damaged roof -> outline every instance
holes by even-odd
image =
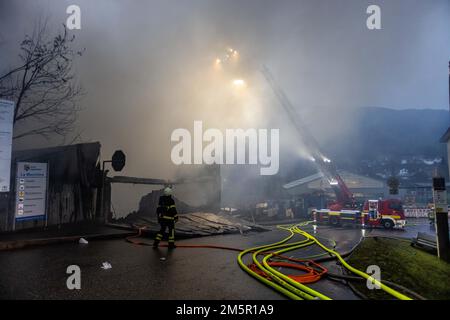
[[[97,142],[86,143],[46,148],[14,151],[12,155],[12,159],[13,163],[20,162],[45,162],[49,164],[49,177],[50,181],[56,184],[80,182],[81,185],[88,186],[94,183],[96,168],[100,154],[101,143]]]

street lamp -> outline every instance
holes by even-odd
[[[215,64],[217,66],[223,64],[229,64],[231,59],[235,60],[237,59],[239,55],[238,51],[231,48],[228,48],[225,54],[217,58],[216,57]]]
[[[234,80],[233,80],[232,84],[237,87],[242,87],[246,86],[246,82],[244,80],[240,79],[236,79]]]

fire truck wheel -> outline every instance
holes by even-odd
[[[392,229],[394,227],[394,223],[390,220],[383,220],[382,224],[385,229]]]
[[[329,219],[329,223],[334,226],[338,226],[340,223],[340,222],[337,216],[331,216]]]

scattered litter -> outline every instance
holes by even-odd
[[[161,257],[160,260],[161,261],[166,261],[166,258],[165,257]]]
[[[88,241],[86,239],[82,238],[79,239],[79,244],[88,244]]]
[[[101,268],[105,270],[113,268],[112,267],[112,265],[108,262],[104,262],[103,261],[102,266]]]

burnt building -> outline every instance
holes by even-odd
[[[100,187],[101,173],[99,167],[100,143],[95,142],[48,148],[16,151],[12,153],[11,187],[11,192],[4,194],[0,202],[0,231],[18,230],[28,228],[56,225],[86,221],[93,221],[97,218],[97,195]],[[19,220],[15,219],[16,199],[17,190],[16,186],[17,162],[46,163],[48,180],[46,191],[45,219],[27,219]]]

